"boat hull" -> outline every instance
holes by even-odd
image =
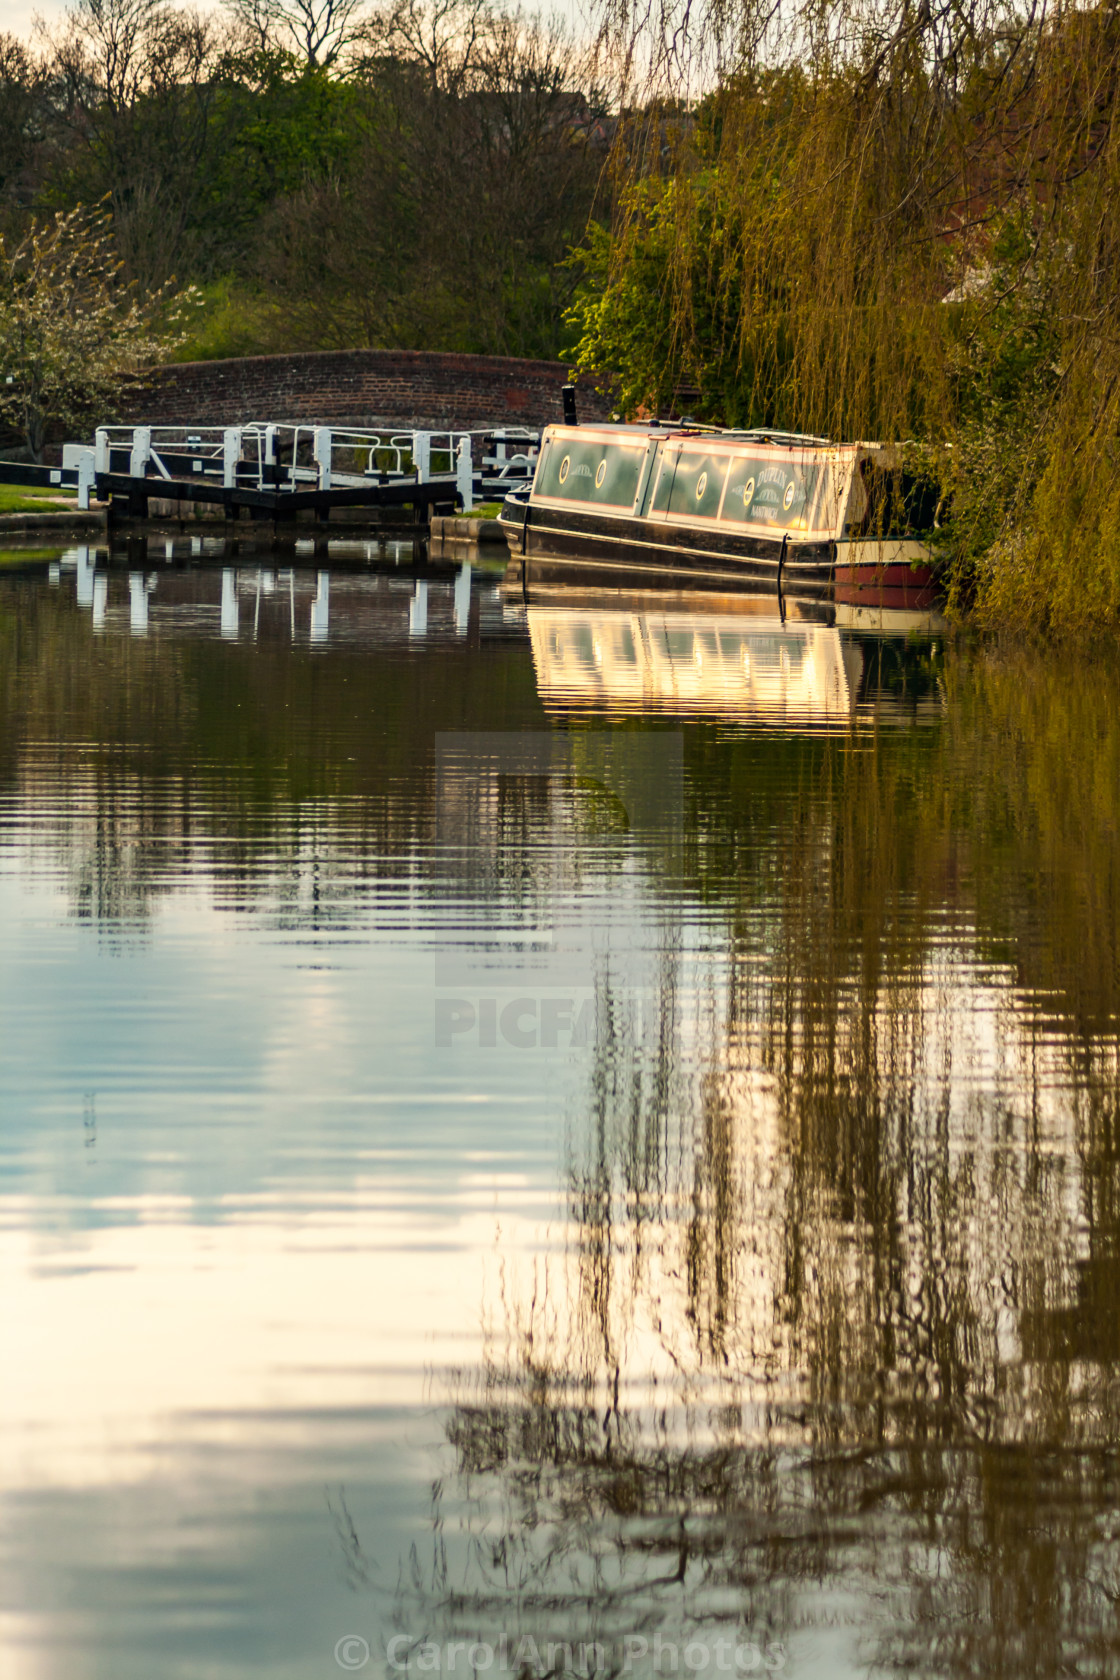
[[[585,569],[631,584],[664,582],[704,589],[748,585],[753,589],[785,589],[800,595],[827,594],[831,589],[834,562],[831,542],[793,543],[776,538],[631,518],[606,518],[592,514],[532,506],[525,524],[523,507],[517,507],[508,517],[504,509],[502,520],[514,558],[525,560],[527,579],[552,580],[560,568],[569,576]]]
[[[854,605],[919,609],[934,602],[937,592],[936,574],[926,547],[918,542],[859,543],[791,540],[787,537],[596,514],[509,502],[501,517],[514,560],[521,563],[525,583],[560,583],[587,573],[622,587],[685,587],[704,590],[748,587],[752,591],[779,591],[801,597],[825,597]]]
[[[882,542],[837,543],[832,597],[840,603],[889,609],[920,610],[934,606],[940,595],[938,573],[927,545],[913,539],[893,539]]]

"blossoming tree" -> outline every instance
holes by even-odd
[[[102,209],[79,206],[47,220],[35,220],[23,238],[16,240],[0,235],[0,416],[22,432],[32,459],[40,460],[50,425],[57,423],[77,432],[114,417],[124,379],[165,358],[181,340],[179,324],[184,307],[193,299],[190,290],[173,295],[167,286],[144,297],[123,279],[108,215]]]

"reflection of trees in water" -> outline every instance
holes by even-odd
[[[960,1402],[1019,1353],[1023,1328],[1083,1297],[1098,1244],[1107,1265],[1113,1254],[1115,1048],[1098,1044],[1090,1090],[1070,1089],[1070,1065],[1085,1058],[1046,1021],[1032,1020],[1008,979],[984,975],[963,952],[935,958],[904,982],[862,980],[858,966],[829,986],[803,972],[791,980],[781,960],[734,959],[707,989],[663,986],[651,1033],[617,995],[607,1005],[571,1175],[570,1207],[577,1243],[581,1336],[598,1325],[597,1339],[580,1354],[589,1369],[611,1368],[634,1327],[634,1301],[673,1298],[656,1334],[677,1370],[804,1375],[814,1400],[862,1369],[875,1374],[904,1365],[949,1406]],[[620,1299],[627,1304],[611,1317],[605,1303]]]
[[[828,751],[806,756],[802,787],[786,785],[780,824],[757,779],[736,794],[732,752],[717,760],[689,826],[709,904],[720,898],[729,934],[705,955],[665,951],[648,1011],[616,989],[600,996],[600,1032],[569,1161],[569,1253],[519,1295],[507,1265],[490,1363],[454,1383],[447,1434],[458,1476],[442,1493],[444,1530],[453,1504],[466,1541],[456,1591],[438,1600],[445,1630],[515,1620],[607,1638],[654,1625],[676,1636],[740,1621],[793,1638],[802,1620],[836,1642],[836,1665],[966,1675],[1115,1671],[1120,1593],[1120,1261],[1117,1213],[1117,862],[1102,808],[1095,833],[1079,832],[1120,765],[1117,725],[1045,670],[1040,678],[1062,739],[1097,742],[1073,778],[1016,673],[991,660],[933,753],[877,743],[842,768]]]
[[[655,1627],[673,1639],[743,1625],[789,1644],[803,1623],[875,1669],[973,1675],[1113,1671],[1118,1650],[1120,1297],[1112,1126],[1098,1126],[1116,1077],[1113,1051],[1097,1045],[1095,1093],[1069,1088],[1069,1046],[978,973],[963,952],[896,987],[853,966],[830,994],[755,963],[731,966],[718,1020],[703,989],[664,978],[649,1032],[612,996],[569,1173],[570,1253],[520,1295],[504,1275],[492,1355],[485,1369],[456,1379],[447,1429],[457,1475],[443,1492],[440,1523],[465,1535],[454,1592],[415,1597],[445,1636],[509,1625],[610,1640]],[[818,1048],[829,1010],[827,1059]]]
[[[933,1438],[889,1447],[879,1440],[837,1449],[805,1442],[805,1414],[774,1403],[750,1420],[732,1401],[686,1416],[673,1434],[651,1412],[625,1411],[621,1419],[535,1379],[501,1381],[494,1377],[457,1402],[448,1430],[460,1481],[459,1520],[473,1536],[462,1573],[437,1605],[434,1595],[400,1604],[402,1625],[435,1637],[513,1625],[618,1641],[638,1629],[679,1639],[739,1626],[790,1646],[805,1629],[836,1642],[836,1672],[846,1671],[845,1653],[857,1649],[871,1669],[950,1674],[1054,1674],[1076,1653],[1084,1673],[1114,1672],[1120,1565],[1114,1518],[1120,1485],[1112,1452],[998,1447],[980,1440]],[[451,1526],[445,1498],[439,1521]]]

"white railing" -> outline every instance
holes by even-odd
[[[300,457],[309,436],[312,440],[310,451],[321,489],[346,485],[358,486],[372,479],[414,478],[421,483],[456,478],[463,451],[472,452],[471,432],[393,431],[330,427],[308,428],[287,428],[291,433],[290,455],[293,465]]]
[[[452,483],[467,511],[474,505],[475,490],[524,481],[533,474],[540,435],[526,428],[433,431],[353,428],[255,421],[238,427],[146,426],[104,426],[96,429],[94,450],[67,444],[65,464],[79,470],[79,505],[87,505],[94,474],[109,473],[112,457],[127,453],[129,478],[169,478],[189,474],[219,479],[226,489],[241,487],[288,490],[353,488],[376,482]],[[481,452],[481,471],[474,464],[476,438]]]
[[[221,475],[224,486],[235,487],[247,436],[256,428],[228,427],[196,427],[104,426],[95,431],[94,468],[96,473],[109,473],[111,453],[129,452],[129,477],[147,476],[149,464],[154,466],[158,475],[166,479],[172,476],[164,457],[190,458],[193,471],[206,476]],[[256,439],[256,454],[260,459],[262,439]]]

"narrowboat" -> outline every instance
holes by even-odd
[[[731,431],[651,424],[554,425],[545,429],[532,485],[506,498],[500,517],[524,584],[569,581],[581,567],[629,587],[661,582],[702,590],[740,585],[795,595],[899,607],[932,605],[936,585],[934,556],[926,539],[936,512],[930,492],[902,471],[898,448],[873,444],[834,444],[825,439],[770,431]]]

